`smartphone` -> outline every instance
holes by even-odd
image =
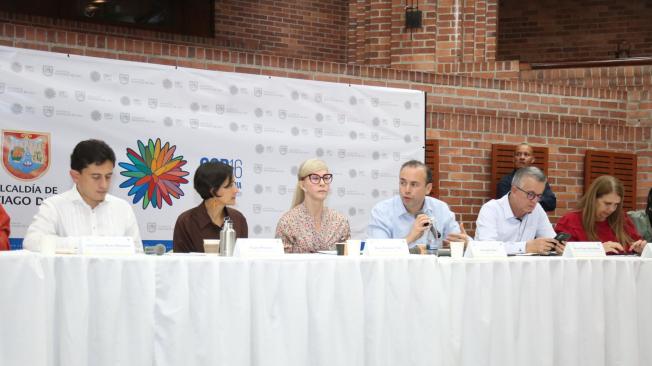
[[[567,233],[563,232],[559,232],[554,238],[556,240],[560,242],[564,242],[570,239],[571,235]]]

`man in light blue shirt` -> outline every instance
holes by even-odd
[[[467,236],[460,232],[460,227],[456,221],[455,216],[446,203],[432,197],[427,196],[432,190],[432,171],[424,164],[414,159],[403,164],[400,171],[399,188],[399,195],[380,202],[374,206],[371,212],[371,216],[368,228],[368,238],[404,238],[411,248],[419,244],[427,244],[428,236],[432,238],[435,234],[447,244],[451,241],[467,241]],[[432,221],[434,230],[430,230]]]

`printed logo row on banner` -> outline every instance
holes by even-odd
[[[9,179],[0,184],[0,199],[13,205],[12,229],[19,235],[25,230],[42,199],[70,186],[67,159],[73,146],[81,139],[95,136],[104,139],[118,154],[113,193],[134,203],[143,238],[170,238],[176,216],[199,203],[192,187],[192,173],[201,162],[217,159],[233,166],[237,184],[243,191],[237,206],[247,217],[251,216],[250,234],[270,235],[280,214],[288,209],[295,186],[298,166],[306,158],[319,157],[326,161],[336,177],[329,200],[329,206],[349,216],[353,233],[365,228],[369,210],[375,202],[396,193],[398,168],[404,160],[423,157],[423,93],[403,90],[259,76],[179,68],[76,56],[0,47],[0,100],[4,101],[0,114],[6,122],[1,135],[3,168]]]

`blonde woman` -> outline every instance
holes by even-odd
[[[309,159],[302,163],[298,172],[298,180],[291,210],[285,213],[279,220],[276,230],[276,237],[282,239],[286,252],[297,253],[311,253],[321,250],[330,250],[334,248],[334,244],[350,238],[350,227],[347,219],[341,214],[324,206],[333,177],[324,161],[317,159]]]

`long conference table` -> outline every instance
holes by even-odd
[[[652,366],[652,259],[631,258],[581,259],[522,257],[499,260],[474,260],[418,256],[383,258],[294,255],[265,259],[246,259],[191,255],[111,257],[66,255],[48,256],[22,251],[0,253],[0,366],[204,365],[319,365],[386,366],[407,365],[539,365],[558,366],[599,365]]]

